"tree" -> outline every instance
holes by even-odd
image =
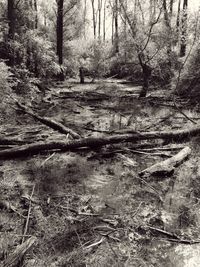
[[[59,76],[59,78],[62,82],[64,79],[64,73],[62,68],[63,62],[63,10],[64,0],[56,0],[57,4],[57,21],[56,28],[57,44],[57,48],[56,52],[58,57],[58,61],[61,69],[61,72]]]
[[[104,10],[103,25],[103,40],[105,43],[106,35],[106,14],[107,0],[105,0],[104,3]]]
[[[98,37],[100,41],[101,38],[101,18],[102,4],[102,0],[98,0],[98,18],[99,16],[98,23]]]
[[[96,39],[96,26],[97,22],[96,17],[96,13],[95,9],[94,0],[91,0],[92,8],[93,23],[93,27],[94,39]]]
[[[163,7],[164,15],[164,19],[167,35],[167,49],[168,61],[168,65],[170,69],[171,67],[171,61],[172,45],[172,37],[171,20],[173,4],[173,2],[174,1],[170,0],[170,11],[168,11],[167,4],[166,0],[163,0]]]
[[[116,54],[119,53],[119,24],[118,20],[119,14],[119,5],[118,0],[115,0],[115,5],[114,9],[115,13],[115,19],[114,17],[115,23],[115,38],[114,38],[115,52]]]
[[[184,0],[183,3],[183,10],[182,19],[181,36],[180,53],[180,57],[184,57],[186,54],[186,47],[187,31],[187,14],[188,4],[188,0]]]
[[[152,68],[150,65],[150,63],[155,56],[156,56],[160,49],[159,45],[157,49],[153,54],[150,55],[150,53],[148,49],[149,44],[153,45],[153,44],[157,45],[155,41],[155,38],[152,37],[152,32],[155,26],[159,22],[161,15],[162,11],[162,7],[159,7],[159,12],[154,20],[150,22],[150,25],[146,26],[143,11],[141,5],[140,7],[143,26],[137,27],[136,23],[139,19],[140,18],[136,17],[136,12],[134,12],[133,16],[128,11],[124,5],[123,0],[120,0],[120,4],[122,9],[122,16],[126,19],[130,29],[130,33],[133,41],[134,48],[136,52],[139,64],[140,64],[142,70],[143,82],[143,88],[141,92],[140,97],[145,97],[147,93],[149,86],[149,80],[151,76]]]
[[[9,40],[13,40],[14,39],[15,29],[15,13],[14,4],[14,0],[8,0],[7,5],[7,9],[8,25],[8,36]]]

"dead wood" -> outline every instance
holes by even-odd
[[[180,130],[173,131],[151,132],[138,132],[131,134],[118,135],[97,137],[82,138],[82,139],[70,141],[60,141],[42,142],[38,142],[31,144],[19,146],[9,149],[0,152],[0,158],[2,159],[20,157],[18,156],[32,155],[41,153],[45,151],[53,150],[60,151],[73,151],[78,149],[87,148],[95,148],[100,147],[105,145],[121,143],[130,142],[135,142],[140,140],[144,140],[151,139],[149,140],[158,139],[162,139],[170,141],[178,141],[182,142],[186,138],[199,135],[200,133],[200,127],[195,127],[195,128]]]
[[[164,161],[157,163],[154,165],[140,172],[140,175],[143,176],[147,177],[153,175],[168,175],[174,172],[175,167],[182,163],[191,153],[191,149],[188,147],[186,147],[179,152],[179,153],[168,159]]]
[[[2,267],[14,267],[18,266],[18,264],[22,259],[29,249],[33,246],[36,241],[36,239],[35,237],[31,237],[22,244],[18,246],[17,247],[14,252],[10,255],[8,257],[3,263]]]
[[[19,145],[28,143],[28,142],[16,139],[9,139],[2,137],[0,137],[0,145],[2,146],[6,146]]]
[[[30,110],[30,109],[23,105],[18,102],[16,102],[17,106],[25,113],[31,116],[35,119],[39,121],[45,125],[63,134],[69,135],[67,134],[69,134],[75,139],[79,139],[80,137],[81,136],[72,130],[66,127],[62,124],[60,122],[56,122],[55,120],[50,119],[46,117],[42,117],[36,114]]]

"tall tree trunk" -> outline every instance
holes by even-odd
[[[92,8],[93,22],[93,27],[94,39],[96,39],[96,20],[95,11],[94,0],[91,0]]]
[[[105,43],[106,35],[106,7],[107,1],[105,0],[104,3],[104,11],[103,26],[103,40]]]
[[[118,0],[115,0],[115,53],[119,53],[119,30],[118,21],[118,17],[119,9],[118,11],[119,6],[118,4]]]
[[[167,36],[167,49],[168,61],[168,65],[170,69],[171,67],[171,60],[172,44],[172,39],[171,22],[171,8],[172,8],[170,5],[170,10],[168,13],[166,0],[163,0],[164,19],[166,28]],[[172,2],[174,1],[172,0],[171,0]]]
[[[14,40],[15,32],[15,13],[14,4],[14,0],[8,0],[7,3],[7,10],[8,26],[8,41],[12,41]],[[8,64],[10,65],[8,66],[14,66],[15,62],[14,57],[14,53],[13,49],[10,50],[13,52],[11,55],[10,55]]]
[[[101,39],[101,16],[102,4],[102,0],[98,0],[98,13],[99,17],[98,26],[98,38]]]
[[[86,39],[86,23],[87,9],[87,0],[84,0],[84,39]]]
[[[174,0],[170,0],[170,17],[172,17],[173,12],[173,8]]]
[[[127,18],[125,15],[124,22],[124,34],[125,42],[127,42]],[[124,59],[125,65],[127,62],[127,51],[128,50],[124,49]],[[127,6],[128,8],[127,1],[127,0],[125,0],[125,8],[127,13]]]
[[[13,40],[14,39],[15,29],[15,19],[14,4],[14,0],[8,0],[7,5],[7,10],[8,26],[8,38],[9,40]]]
[[[188,4],[188,0],[184,0],[183,3],[183,8],[182,23],[181,38],[180,42],[181,40],[180,49],[180,57],[184,57],[186,54],[186,46],[187,30],[187,12]]]
[[[176,24],[176,28],[177,34],[179,34],[180,20],[180,10],[181,0],[179,0],[178,5],[177,17]]]
[[[57,51],[58,61],[61,68],[61,72],[59,76],[59,78],[62,82],[64,79],[64,75],[62,67],[63,63],[63,8],[64,0],[57,0],[57,25],[56,29],[57,35]]]
[[[38,27],[38,11],[37,0],[34,0],[34,4],[35,18],[35,29],[39,28]]]
[[[142,53],[139,53],[138,56],[139,62],[141,66],[142,70],[143,80],[143,87],[140,94],[140,97],[146,97],[149,87],[149,81],[151,74],[152,70],[150,66],[144,61],[143,57],[144,57]]]
[[[114,23],[115,17],[114,10],[112,10],[112,33],[111,37],[112,41],[112,44],[114,44]]]

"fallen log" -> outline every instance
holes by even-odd
[[[36,238],[34,237],[32,237],[30,238],[16,248],[14,252],[10,255],[8,257],[3,263],[2,267],[13,267],[18,266],[18,264],[22,259],[29,249],[33,246],[36,241]]]
[[[140,176],[143,176],[148,177],[152,175],[161,176],[169,175],[172,174],[176,166],[177,166],[183,162],[191,153],[191,149],[188,147],[186,147],[179,152],[179,153],[168,159],[164,161],[157,163],[154,165],[140,172]]]
[[[78,140],[67,141],[63,141],[39,142],[31,144],[19,146],[9,149],[3,150],[5,151],[0,151],[0,159],[13,158],[28,155],[32,155],[41,153],[45,151],[53,150],[60,151],[73,151],[77,149],[88,148],[95,148],[100,147],[105,145],[121,143],[137,141],[141,140],[154,139],[163,139],[173,141],[181,141],[182,143],[183,138],[188,138],[194,136],[200,135],[200,127],[196,127],[189,129],[172,131],[152,132],[140,132],[142,133],[137,132],[132,134],[119,135],[96,137],[82,138]]]
[[[0,136],[0,145],[3,146],[10,146],[14,145],[27,144],[28,142],[22,140],[14,139],[8,139]]]
[[[31,116],[35,119],[39,121],[45,125],[63,134],[69,135],[67,134],[69,134],[75,139],[79,139],[80,137],[81,136],[72,130],[66,127],[62,124],[46,117],[42,117],[36,114],[30,110],[30,109],[23,105],[18,102],[16,102],[17,106],[25,113]]]

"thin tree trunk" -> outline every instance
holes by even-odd
[[[163,0],[164,17],[165,24],[167,32],[167,39],[168,37],[167,46],[168,63],[168,65],[171,70],[171,63],[172,65],[171,61],[172,45],[172,39],[171,22],[171,13],[170,13],[172,8],[170,5],[170,12],[168,12],[167,7],[167,5],[166,0]],[[173,4],[173,0],[171,0],[172,2]]]
[[[84,3],[84,39],[86,39],[86,22],[87,8],[87,0],[85,0]]]
[[[7,10],[8,26],[8,41],[12,41],[14,40],[15,30],[15,15],[14,4],[14,0],[8,0],[7,3]],[[9,66],[13,67],[15,63],[14,54],[14,50],[13,53],[12,52],[9,58]]]
[[[174,0],[170,0],[170,17],[172,17],[173,12],[173,8]]]
[[[180,12],[181,0],[179,0],[178,5],[177,17],[176,24],[177,32],[179,32],[180,20]]]
[[[148,64],[144,62],[143,56],[140,52],[138,55],[139,62],[141,66],[142,70],[143,80],[143,87],[140,94],[140,97],[146,97],[149,87],[149,79],[151,75],[151,71],[152,71],[151,67],[147,65]]]
[[[95,11],[94,0],[91,0],[92,8],[93,22],[93,27],[94,39],[96,39],[96,20]]]
[[[118,10],[119,6],[118,4],[118,0],[115,0],[115,53],[119,53],[119,30],[118,19],[118,15],[119,11]]]
[[[98,36],[100,40],[101,38],[101,16],[102,4],[102,0],[98,0],[98,13],[99,17],[98,26]]]
[[[59,78],[62,82],[64,79],[64,74],[62,69],[63,61],[63,8],[64,0],[57,0],[57,25],[56,29],[57,35],[57,51],[58,61],[61,68],[61,72],[59,76]]]
[[[37,0],[34,0],[34,4],[35,18],[35,29],[39,28],[38,27],[38,13]]]
[[[180,48],[180,57],[184,57],[186,54],[186,46],[187,30],[187,12],[188,4],[188,0],[184,0],[183,4],[183,8],[182,23],[181,41]]]
[[[8,0],[7,5],[7,10],[8,26],[8,36],[9,40],[13,40],[14,39],[15,29],[15,19],[14,4],[14,0]]]
[[[114,44],[114,21],[115,17],[113,9],[112,12],[112,33],[111,37],[112,41],[112,44]]]
[[[103,26],[103,40],[105,43],[106,35],[106,7],[107,1],[105,0],[104,3],[104,11]]]

